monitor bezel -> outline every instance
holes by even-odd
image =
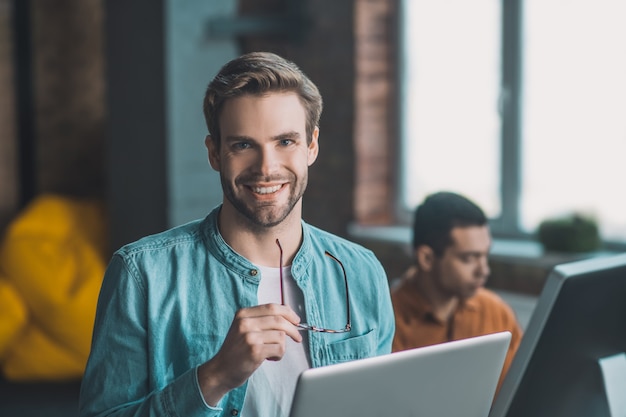
[[[549,274],[529,321],[517,352],[490,411],[489,417],[503,417],[507,416],[525,375],[525,371],[529,368],[538,344],[555,305],[567,280],[598,272],[619,268],[626,268],[626,253],[587,259],[557,265]]]

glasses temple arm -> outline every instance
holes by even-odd
[[[350,330],[351,326],[350,303],[349,300],[349,291],[346,271],[344,266],[342,262],[333,255],[327,251],[324,253],[339,264],[342,270],[344,279],[346,295],[346,310],[347,322],[346,329]]]

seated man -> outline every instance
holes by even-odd
[[[498,295],[484,287],[489,274],[488,255],[491,244],[491,239],[486,216],[478,206],[461,195],[448,192],[440,192],[428,196],[416,210],[413,227],[413,245],[414,265],[407,270],[398,284],[393,287],[392,298],[395,312],[396,328],[393,344],[393,351],[397,351],[482,335],[507,330],[513,334],[500,379],[500,385],[519,345],[522,332],[513,311]]]

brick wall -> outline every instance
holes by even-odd
[[[393,222],[394,206],[394,192],[397,140],[396,119],[397,115],[396,96],[397,51],[396,46],[397,29],[396,18],[397,5],[395,0],[357,0],[355,4],[356,48],[356,65],[357,73],[355,91],[356,114],[354,135],[357,176],[356,186],[354,191],[356,220],[363,224],[389,224]]]

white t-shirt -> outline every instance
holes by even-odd
[[[242,413],[242,417],[265,417],[270,416],[287,417],[289,413],[297,379],[301,372],[310,367],[310,362],[308,350],[308,331],[302,331],[303,341],[298,344],[289,337],[286,338],[286,353],[280,361],[272,361],[266,360],[252,375],[249,380]],[[261,281],[258,290],[258,305],[269,303],[280,303],[280,281],[279,268],[260,267]],[[283,267],[283,272],[285,295],[285,303],[291,307],[300,317],[302,322],[306,322],[303,294],[294,281],[291,274],[291,266]]]

